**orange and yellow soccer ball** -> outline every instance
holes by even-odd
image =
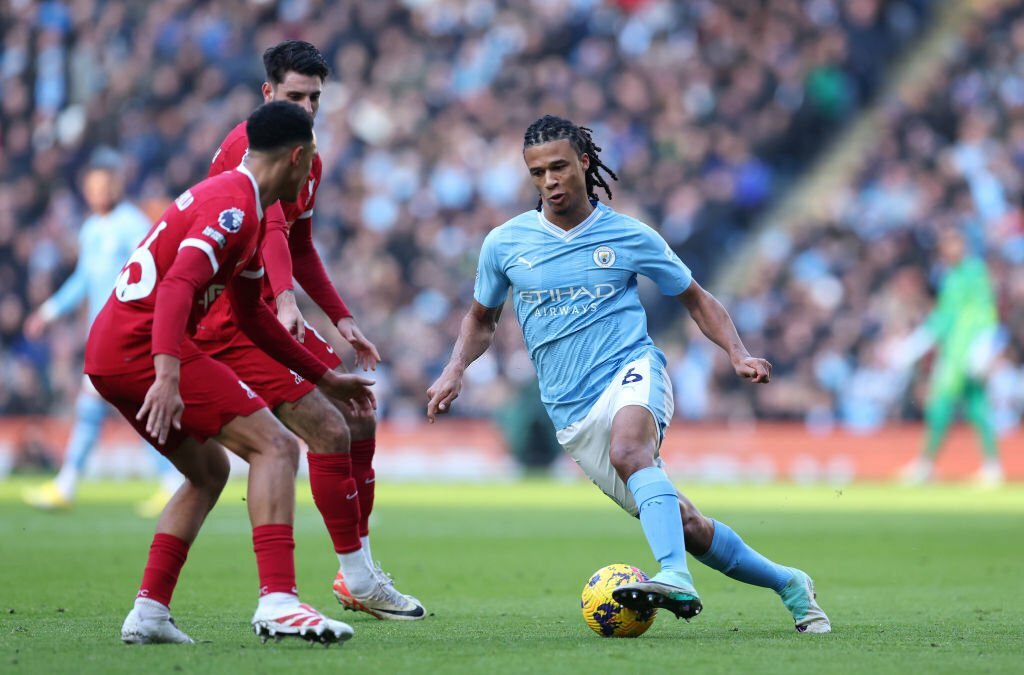
[[[581,599],[581,610],[587,625],[599,635],[606,637],[636,637],[642,635],[653,623],[656,617],[656,609],[640,612],[623,607],[612,598],[612,591],[620,585],[648,580],[647,574],[635,567],[625,564],[612,564],[600,569],[593,574],[583,588]]]

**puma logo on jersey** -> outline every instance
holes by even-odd
[[[516,262],[526,265],[532,272],[534,263],[528,260],[524,256],[519,256]]]

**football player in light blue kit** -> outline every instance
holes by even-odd
[[[538,209],[519,215],[489,233],[480,253],[473,305],[461,323],[460,334],[444,372],[429,389],[428,418],[447,412],[460,391],[465,368],[491,345],[500,311],[511,288],[514,307],[540,381],[541,395],[561,444],[597,486],[629,513],[637,517],[661,570],[648,581],[620,586],[612,595],[622,605],[639,610],[662,607],[687,620],[703,608],[687,566],[686,550],[704,564],[744,583],[770,588],[779,594],[800,632],[829,633],[830,621],[816,602],[813,583],[803,571],[772,562],[751,548],[725,524],[705,517],[673,485],[661,467],[659,447],[673,410],[672,392],[664,355],[647,334],[646,316],[637,293],[637,274],[651,278],[664,294],[678,298],[707,337],[727,352],[737,375],[761,384],[770,381],[771,364],[748,354],[725,307],[693,280],[689,270],[654,229],[597,201],[595,186],[612,195],[601,170],[616,178],[602,163],[588,129],[552,115],[535,120],[524,136],[524,159],[541,200]]]
[[[79,236],[79,259],[72,274],[56,293],[27,318],[24,328],[27,338],[38,339],[50,323],[78,308],[87,299],[90,325],[107,300],[121,267],[150,229],[151,222],[137,207],[122,199],[123,185],[118,154],[108,148],[101,148],[94,153],[82,177],[83,195],[91,214],[83,223]],[[74,500],[78,479],[90,454],[95,446],[110,408],[95,391],[88,379],[83,377],[82,389],[76,402],[76,416],[61,469],[54,481],[26,490],[23,496],[26,503],[41,509],[68,508]],[[153,451],[161,481],[161,490],[136,507],[141,516],[157,516],[180,482],[180,476],[166,458]]]

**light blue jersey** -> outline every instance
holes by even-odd
[[[502,306],[511,287],[513,302],[529,353],[538,374],[542,399],[557,430],[583,419],[622,365],[649,351],[664,364],[665,357],[648,336],[646,316],[637,292],[637,274],[651,278],[665,295],[674,296],[686,290],[693,280],[690,272],[659,234],[646,225],[599,203],[588,218],[567,233],[549,222],[540,211],[531,211],[513,218],[488,234],[481,249],[474,295],[479,304],[491,308]]]
[[[148,232],[152,224],[142,211],[128,202],[122,202],[106,215],[91,215],[84,221],[79,236],[79,251],[77,264],[72,274],[55,294],[45,302],[41,309],[43,315],[50,319],[64,315],[76,309],[84,299],[88,299],[90,325],[109,297],[121,268]]]

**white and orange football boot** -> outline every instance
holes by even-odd
[[[412,596],[403,594],[395,589],[392,578],[382,571],[378,565],[374,566],[374,582],[369,592],[364,594],[354,594],[347,585],[343,573],[339,570],[333,584],[333,591],[338,601],[346,610],[361,611],[382,620],[422,620],[426,615],[425,609],[418,599]]]

